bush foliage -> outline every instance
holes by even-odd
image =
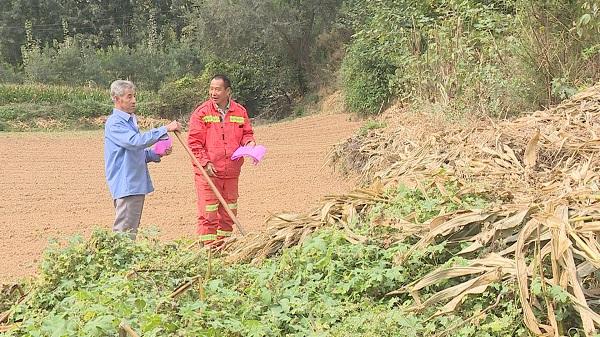
[[[454,336],[524,336],[526,331],[520,319],[520,311],[514,289],[499,282],[482,296],[467,300],[462,310],[438,316],[431,316],[438,308],[434,306],[419,313],[408,309],[414,303],[411,295],[389,296],[388,293],[423,276],[439,266],[461,265],[465,260],[443,244],[431,246],[421,250],[402,265],[394,264],[394,256],[411,248],[411,239],[389,245],[390,229],[371,225],[372,218],[388,218],[419,211],[419,220],[426,220],[439,213],[441,205],[457,208],[468,207],[487,202],[477,197],[457,203],[457,199],[439,194],[425,195],[419,191],[402,187],[388,192],[393,201],[380,203],[354,228],[371,239],[363,244],[350,243],[342,230],[322,229],[302,244],[285,250],[279,255],[260,264],[228,264],[218,258],[212,258],[203,250],[197,251],[186,248],[186,242],[163,244],[149,236],[132,244],[128,238],[103,231],[95,231],[89,241],[75,238],[66,246],[57,243],[47,251],[41,264],[41,274],[29,288],[31,295],[20,304],[12,307],[11,322],[21,322],[2,336],[87,336],[114,335],[123,320],[144,336],[431,336],[445,330],[451,331]],[[492,311],[480,317],[478,327],[463,322],[495,302],[498,297],[506,299]],[[3,296],[0,303],[10,303],[10,298]],[[176,295],[175,289],[187,289]]]
[[[132,16],[124,18],[112,3],[104,7],[69,0],[60,8],[45,0],[32,8],[25,4],[26,0],[9,0],[0,17],[0,32],[7,36],[0,44],[0,83],[42,83],[48,85],[107,88],[114,79],[132,79],[142,91],[160,93],[151,110],[158,116],[185,118],[197,103],[204,101],[209,78],[217,72],[232,77],[235,97],[247,107],[251,116],[274,120],[296,115],[305,109],[301,106],[323,86],[342,86],[347,110],[367,115],[376,114],[395,101],[406,102],[418,107],[430,106],[449,115],[481,115],[502,117],[555,104],[600,79],[600,2],[596,0],[559,1],[491,0],[329,0],[325,1],[307,0],[230,1],[225,11],[220,0],[170,0],[158,3],[145,0],[131,8]],[[79,21],[81,12],[90,17],[87,23]],[[117,23],[120,29],[109,29]]]
[[[342,68],[342,72],[347,106],[352,110],[363,113],[376,113],[390,97],[411,102],[427,102],[441,106],[446,113],[475,114],[502,116],[553,104],[573,94],[578,89],[595,83],[600,77],[598,69],[600,38],[598,32],[600,20],[597,1],[503,1],[473,1],[437,0],[431,1],[397,0],[366,1],[356,0],[350,2],[350,16],[355,32]]]

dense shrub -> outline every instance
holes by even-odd
[[[76,88],[65,86],[38,85],[34,84],[27,84],[25,85],[0,85],[0,100],[3,104],[14,103],[37,103],[52,104],[73,101],[89,100],[110,102],[108,87],[104,90],[93,88]]]
[[[205,90],[205,86],[201,83],[199,79],[187,76],[175,81],[169,82],[163,85],[158,92],[159,102],[160,100],[159,115],[162,117],[170,119],[177,119],[181,121],[185,121],[189,118],[189,114],[193,111],[194,107],[202,102],[207,95]]]
[[[90,124],[90,121],[98,117],[107,115],[111,113],[113,106],[109,96],[108,88],[104,89],[61,86],[37,85],[23,85],[5,84],[0,86],[0,118],[3,122],[2,131],[10,129],[18,130],[32,128],[45,128],[45,124],[50,128],[78,128],[98,127],[99,123],[95,122]],[[147,91],[138,91],[137,96],[138,100],[137,115],[158,116],[160,104],[157,95]]]
[[[355,32],[342,69],[344,88],[348,108],[361,113],[376,113],[388,94],[397,99],[438,105],[447,113],[472,114],[503,116],[556,103],[599,79],[600,16],[596,10],[598,3],[591,1],[574,1],[568,2],[549,0],[533,3],[529,1],[467,1],[439,0],[426,2],[411,0],[385,0],[374,2],[363,0],[349,1],[349,13]]]
[[[373,114],[378,112],[384,102],[389,98],[391,94],[389,86],[389,81],[394,75],[395,67],[378,54],[373,54],[369,52],[370,45],[363,43],[354,43],[350,49],[341,66],[342,81],[345,93],[345,104],[350,110],[364,114]]]
[[[6,63],[0,62],[0,84],[7,83],[21,83],[23,80],[23,76],[14,69],[14,67]]]
[[[251,117],[256,116],[258,112],[264,113],[267,118],[272,117],[280,112],[285,116],[290,113],[290,106],[277,106],[278,99],[284,92],[281,83],[277,81],[280,75],[275,73],[274,65],[269,66],[257,64],[255,60],[249,58],[245,61],[236,62],[214,59],[207,63],[204,71],[200,79],[200,97],[207,97],[210,80],[215,74],[224,74],[228,76],[232,83],[232,94],[235,99],[246,107]]]
[[[111,46],[104,49],[95,49],[88,45],[80,43],[72,38],[57,46],[40,48],[35,46],[25,51],[24,70],[30,82],[39,83],[65,85],[90,85],[106,87],[116,79],[129,79],[135,82],[139,89],[157,91],[167,81],[176,79],[185,75],[198,73],[202,68],[203,64],[196,50],[182,44],[175,44],[167,50],[155,50],[141,46],[137,49],[124,46]]]
[[[517,74],[529,79],[530,88],[528,95],[530,100],[546,106],[554,104],[572,95],[579,90],[600,80],[600,22],[599,1],[580,0],[576,1],[543,0],[534,2],[519,1],[520,6],[517,17],[519,28],[514,41],[514,47],[519,63]]]

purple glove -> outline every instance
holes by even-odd
[[[172,138],[170,138],[163,140],[159,140],[154,146],[154,152],[159,155],[161,156],[165,155],[166,151],[172,146]]]
[[[255,146],[244,146],[240,147],[235,151],[231,157],[232,160],[236,160],[243,156],[252,157],[254,165],[258,164],[266,153],[266,148],[260,144]]]

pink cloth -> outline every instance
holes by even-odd
[[[236,160],[243,156],[252,157],[254,165],[258,164],[266,153],[266,148],[260,144],[255,146],[244,146],[240,147],[235,151],[231,157],[232,160]]]
[[[159,155],[162,156],[165,154],[167,149],[171,148],[172,144],[172,138],[170,138],[163,140],[159,140],[154,146],[154,152]]]

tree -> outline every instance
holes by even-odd
[[[191,0],[125,0],[121,1],[107,0],[4,0],[0,16],[0,33],[4,37],[0,41],[0,53],[6,60],[15,65],[22,62],[21,48],[26,42],[25,25],[27,21],[31,23],[32,36],[40,46],[51,46],[62,43],[66,37],[74,37],[97,48],[105,48],[115,45],[134,47],[151,38],[161,42],[162,47],[178,40],[181,36],[186,23],[184,14],[189,10]]]
[[[335,22],[342,2],[341,0],[266,0],[229,0],[225,11],[221,0],[196,0],[193,9],[187,17],[189,24],[186,28],[189,43],[201,45],[206,58],[218,59],[232,65],[239,64],[244,69],[245,79],[249,74],[248,83],[256,83],[249,92],[261,92],[260,97],[254,97],[253,100],[267,100],[261,104],[275,110],[289,109],[293,99],[306,94],[309,89],[309,79],[314,69],[316,38],[322,33],[330,29]],[[284,115],[289,112],[273,111],[271,115]],[[257,109],[260,109],[261,103],[256,103]]]

